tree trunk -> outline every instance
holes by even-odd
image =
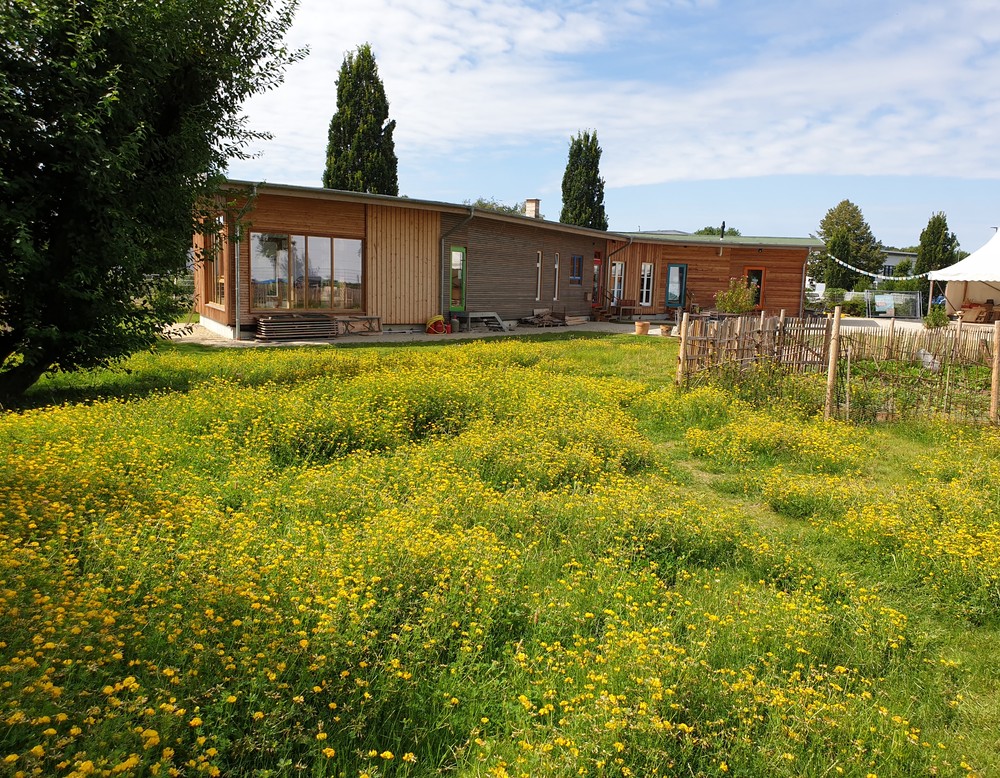
[[[46,360],[40,360],[31,364],[23,363],[0,372],[0,409],[8,409],[15,405],[29,388],[45,373],[50,363]]]

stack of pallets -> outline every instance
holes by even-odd
[[[268,341],[322,339],[329,339],[336,338],[339,333],[339,326],[337,321],[330,317],[320,315],[300,314],[286,314],[288,315],[265,316],[257,319],[257,340]]]

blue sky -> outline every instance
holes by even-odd
[[[233,178],[320,186],[329,120],[336,109],[336,78],[345,53],[366,41],[372,45],[394,118],[401,195],[456,203],[483,196],[511,203],[538,196],[546,218],[558,219],[569,140],[578,130],[596,130],[603,152],[600,172],[606,181],[605,202],[612,230],[695,229],[725,221],[746,235],[803,236],[814,233],[827,210],[846,198],[860,206],[875,235],[887,245],[915,245],[931,214],[942,210],[965,251],[985,244],[1000,221],[1000,18],[994,0],[808,0],[798,3],[775,0],[359,0],[302,0],[288,42],[310,47],[309,57],[289,68],[283,85],[245,105],[252,128],[272,132],[274,140],[254,146],[256,158],[231,164]]]

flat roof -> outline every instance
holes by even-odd
[[[723,238],[711,235],[700,235],[663,231],[654,232],[634,232],[624,233],[625,237],[630,237],[636,241],[682,245],[731,246],[742,246],[799,248],[822,249],[825,245],[822,240],[812,237],[727,236]]]

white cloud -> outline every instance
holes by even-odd
[[[788,7],[786,3],[645,2],[610,3],[560,0],[539,4],[521,0],[375,0],[330,4],[322,0],[304,0],[291,39],[311,46],[311,57],[291,69],[284,86],[248,105],[254,125],[277,135],[263,158],[242,168],[264,170],[262,177],[291,181],[304,170],[317,183],[322,169],[327,125],[335,107],[335,79],[345,52],[366,41],[372,43],[397,125],[395,139],[400,160],[508,154],[513,161],[526,144],[563,144],[580,128],[597,128],[604,151],[602,170],[610,188],[675,180],[778,174],[909,174],[992,177],[1000,146],[995,130],[1000,104],[992,85],[1000,68],[1000,21],[988,2],[968,0],[939,4],[826,2]]]

